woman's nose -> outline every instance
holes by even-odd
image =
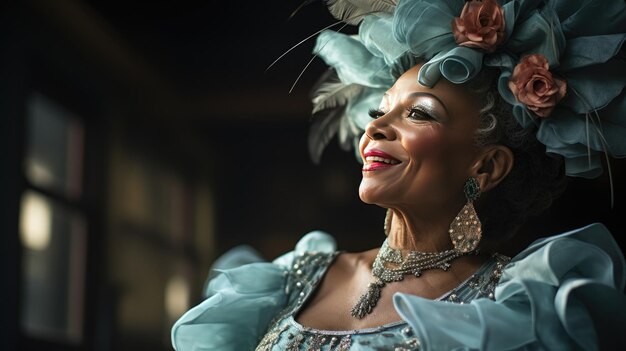
[[[365,130],[365,134],[372,140],[379,140],[383,139],[390,140],[394,140],[396,137],[395,129],[391,124],[393,117],[390,112],[376,119],[375,119],[368,123]]]

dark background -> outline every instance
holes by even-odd
[[[289,48],[334,21],[321,2],[315,2],[288,19],[300,2],[231,2],[185,1],[121,2],[86,0],[30,0],[0,4],[0,99],[2,155],[0,264],[6,288],[2,293],[2,350],[60,349],[80,350],[169,350],[169,330],[174,319],[163,305],[171,275],[184,277],[187,305],[199,303],[203,284],[211,262],[222,253],[239,244],[250,244],[269,260],[292,248],[300,236],[312,230],[326,230],[335,236],[341,249],[356,251],[376,247],[382,240],[383,209],[360,203],[357,192],[361,169],[352,153],[341,151],[333,141],[317,166],[310,161],[306,145],[310,109],[309,88],[326,67],[318,58],[312,62],[290,94],[289,90],[310,58],[314,39],[302,43],[266,72],[266,68]],[[24,291],[29,278],[28,253],[19,237],[21,204],[27,191],[35,192],[81,214],[87,222],[82,303],[81,337],[75,340],[33,332],[24,323],[24,306],[30,303]],[[27,104],[34,91],[46,95],[75,116],[84,129],[83,180],[81,193],[75,197],[33,181],[25,171],[31,143]],[[502,250],[509,254],[535,238],[599,221],[605,223],[624,248],[623,229],[618,222],[626,212],[625,161],[617,160],[611,162],[614,181],[615,205],[611,209],[609,180],[606,174],[594,181],[571,179],[569,189],[546,214],[534,219],[522,230],[525,235]]]

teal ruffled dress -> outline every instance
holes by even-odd
[[[591,350],[620,349],[619,342],[624,347],[626,328],[625,262],[623,254],[606,227],[597,223],[567,233],[538,240],[511,260],[496,254],[462,284],[435,300],[399,293],[393,296],[394,305],[402,321],[368,329],[340,331],[315,330],[298,324],[294,317],[313,292],[338,253],[333,238],[323,232],[313,232],[303,237],[293,250],[270,263],[264,262],[251,250],[239,249],[217,261],[215,265],[223,267],[213,273],[206,291],[206,299],[183,315],[172,328],[172,344],[177,351],[198,350],[428,350]]]

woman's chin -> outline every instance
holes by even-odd
[[[364,180],[362,180],[359,187],[359,197],[363,203],[372,204],[371,200],[370,199],[370,195],[368,191],[367,192],[367,187],[364,183]]]
[[[371,204],[380,205],[385,202],[386,192],[379,188],[372,185],[373,184],[368,184],[367,180],[362,180],[359,189],[359,196],[362,201],[367,204]]]

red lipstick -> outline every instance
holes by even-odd
[[[400,161],[388,154],[380,150],[375,149],[371,149],[364,153],[364,163],[362,171],[372,171],[390,168],[400,163]]]

